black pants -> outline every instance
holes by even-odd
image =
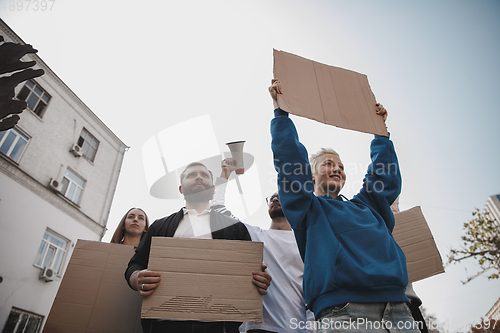
[[[242,324],[239,322],[209,322],[187,321],[169,321],[167,320],[163,321],[142,319],[141,322],[143,330],[143,333],[239,333],[238,327]]]

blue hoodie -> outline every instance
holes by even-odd
[[[371,161],[360,192],[350,200],[344,200],[340,195],[335,199],[329,194],[316,197],[313,192],[314,186],[306,149],[299,141],[296,128],[286,112],[276,108],[274,118],[271,123],[272,147],[274,155],[274,164],[278,174],[279,197],[284,214],[294,231],[300,253],[304,262],[304,271],[303,286],[306,303],[315,314],[328,307],[349,302],[410,302],[405,295],[405,288],[408,283],[408,279],[405,255],[392,236],[395,220],[390,207],[401,191],[401,177],[397,159],[392,142],[386,137],[376,135],[371,144]]]

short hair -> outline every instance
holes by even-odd
[[[182,186],[182,181],[186,175],[186,171],[191,167],[196,166],[201,166],[207,169],[211,177],[211,178],[213,182],[213,175],[212,173],[203,163],[199,162],[191,162],[193,163],[189,163],[182,172],[180,176],[180,182]]]
[[[331,148],[321,148],[319,151],[314,154],[311,155],[309,159],[313,175],[315,173],[318,160],[319,157],[325,154],[332,154],[336,156],[340,159],[340,155],[334,150]]]

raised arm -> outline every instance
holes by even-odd
[[[211,208],[220,213],[228,216],[238,221],[240,221],[239,217],[234,216],[231,211],[226,208],[225,204],[225,200],[226,190],[229,178],[231,173],[237,169],[237,159],[227,158],[229,159],[224,159],[221,163],[221,175],[215,181],[215,190],[213,198],[210,205]]]
[[[394,218],[390,207],[401,193],[402,180],[398,161],[392,141],[387,137],[376,135],[370,145],[371,163],[368,168],[367,173],[363,181],[363,185],[358,195],[356,195],[352,200],[360,200],[369,205],[381,214],[390,230],[394,228]],[[381,104],[377,104],[377,114],[383,117],[385,122],[387,116],[387,111]]]
[[[275,116],[271,123],[271,130],[272,140],[271,147],[273,152],[275,169],[278,174],[278,187],[280,200],[284,213],[292,228],[299,229],[303,227],[302,222],[314,197],[314,185],[308,158],[308,153],[304,146],[300,143],[296,129],[288,114],[278,108],[274,109]],[[282,93],[280,85],[278,80],[272,79],[272,85],[268,88],[276,108],[278,104],[276,95]]]

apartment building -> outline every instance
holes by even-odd
[[[496,225],[500,228],[500,194],[496,194],[498,195],[493,195],[488,197],[485,207],[485,211],[489,212],[491,218],[492,218],[496,221]]]
[[[77,239],[100,241],[104,233],[126,146],[61,80],[37,55],[27,55],[25,60],[35,60],[38,68],[44,69],[45,75],[19,85],[16,90],[17,98],[27,101],[28,107],[21,115],[21,119],[15,127],[0,133],[0,269],[0,329],[4,332],[40,332],[51,306]],[[0,19],[0,33],[6,42],[25,43]]]

